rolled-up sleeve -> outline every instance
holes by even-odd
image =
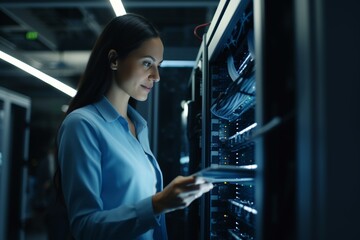
[[[66,118],[59,131],[58,138],[58,156],[61,173],[63,194],[68,211],[71,229],[73,236],[77,239],[134,239],[155,227],[159,225],[159,220],[154,214],[152,204],[151,197],[145,198],[131,204],[123,204],[111,209],[104,209],[103,202],[101,198],[103,173],[101,161],[102,157],[101,146],[102,142],[99,139],[99,134],[98,130],[90,120],[78,113],[74,113]]]

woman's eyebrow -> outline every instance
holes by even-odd
[[[150,58],[154,61],[155,61],[157,60],[153,57],[149,55],[145,55],[147,56],[143,56],[143,58]]]
[[[147,58],[151,58],[155,63],[156,61],[156,60],[153,56],[147,55],[142,57]],[[164,61],[162,60],[158,63],[162,63]]]

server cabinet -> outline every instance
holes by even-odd
[[[293,34],[291,29],[292,3],[288,1],[280,7],[266,5],[265,1],[240,0],[220,1],[207,33],[203,35],[203,40],[191,78],[193,92],[191,105],[193,106],[192,112],[189,116],[189,123],[196,122],[195,117],[201,120],[201,133],[198,139],[200,147],[194,143],[190,160],[191,172],[213,168],[212,175],[204,175],[215,184],[214,189],[200,200],[199,207],[200,218],[199,222],[200,230],[199,239],[290,239],[294,237],[295,183],[294,169],[295,159],[294,87],[293,78]],[[273,62],[267,62],[271,56]],[[220,175],[222,179],[214,179]],[[276,34],[273,39],[270,34]],[[235,177],[234,170],[238,173]]]
[[[252,1],[242,0],[244,1],[220,1],[208,31],[203,37],[203,41],[197,59],[197,65],[194,69],[191,79],[193,92],[189,119],[189,123],[201,121],[201,134],[197,140],[199,144],[192,142],[193,155],[190,154],[190,171],[195,172],[213,167],[212,173],[222,175],[220,181],[206,174],[202,176],[214,182],[215,188],[200,200],[199,206],[200,218],[199,222],[200,230],[199,239],[254,239],[256,226],[257,210],[255,196],[256,183],[255,178],[255,173],[257,166],[255,162],[255,139],[253,135],[257,125],[255,118],[256,96],[254,35],[253,6]],[[236,177],[227,175],[237,170],[239,166],[248,169],[246,177],[242,177],[241,173]],[[223,172],[216,172],[219,167]],[[192,127],[191,133],[196,132]],[[200,156],[201,161],[196,163]],[[248,174],[250,170],[250,178]]]
[[[10,91],[6,89],[0,88],[0,210],[0,239],[25,239],[24,227],[24,223],[26,216],[26,208],[27,164],[28,157],[29,135],[30,107],[30,98]]]
[[[217,183],[215,188],[201,200],[199,205],[201,234],[199,239],[357,239],[359,235],[358,221],[359,211],[359,153],[359,72],[358,61],[360,54],[359,2],[354,0],[342,2],[333,0],[323,1],[280,1],[276,3],[263,0],[243,1],[221,1],[203,41],[192,76],[193,90],[192,104],[196,110],[189,117],[189,122],[194,122],[194,116],[202,120],[201,134],[198,138],[201,144],[192,146],[195,153],[189,160],[195,162],[193,171],[198,171],[214,164],[254,167],[254,181]],[[234,84],[233,77],[239,75],[248,80]],[[246,88],[253,76],[256,88]],[[251,43],[251,32],[255,34]],[[196,156],[202,160],[196,163]]]

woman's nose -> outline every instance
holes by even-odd
[[[152,71],[150,77],[149,75],[149,80],[151,80],[155,82],[161,81],[160,80],[160,76],[158,67],[154,65],[152,68]]]

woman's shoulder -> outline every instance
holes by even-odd
[[[91,105],[90,105],[75,110],[68,114],[63,121],[59,129],[58,134],[59,141],[66,139],[71,139],[77,136],[77,138],[86,137],[99,137],[99,126],[101,125],[97,119],[96,114],[92,109]]]
[[[88,123],[95,124],[98,120],[98,114],[94,106],[92,105],[88,105],[83,107],[82,107],[75,110],[68,114],[65,118],[63,122],[63,124],[75,124],[87,122]]]
[[[90,105],[75,110],[68,114],[63,121],[59,129],[59,137],[67,137],[71,138],[77,135],[79,136],[91,134],[93,136],[99,136],[99,128],[101,124],[98,117],[96,117],[96,113]]]
[[[78,117],[91,115],[92,116],[96,113],[95,108],[93,104],[90,104],[85,106],[74,110],[70,113],[69,113],[67,117]]]

